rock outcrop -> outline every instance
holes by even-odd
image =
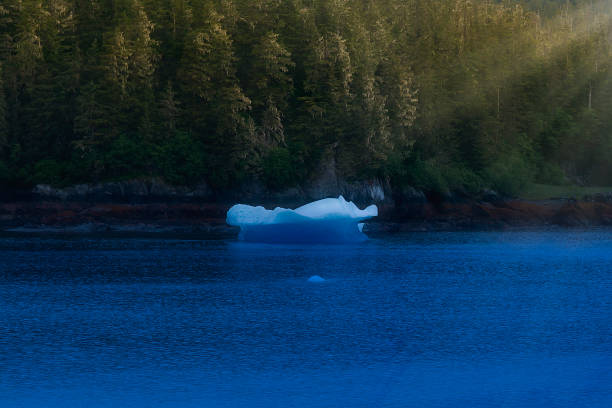
[[[306,183],[304,190],[306,198],[313,201],[328,197],[336,197],[341,194],[348,200],[353,201],[359,205],[368,205],[374,203],[378,205],[385,204],[392,204],[392,198],[391,189],[388,180],[382,180],[374,178],[357,181],[349,181],[340,176],[337,171],[335,159],[330,156],[324,163],[318,176]]]
[[[163,199],[167,200],[178,199],[209,199],[213,198],[213,193],[206,183],[202,183],[192,188],[171,186],[159,179],[137,179],[124,181],[93,184],[82,184],[64,188],[57,188],[47,185],[36,185],[31,194],[40,199],[47,199],[67,201],[135,201],[153,199]]]

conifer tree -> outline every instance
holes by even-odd
[[[552,174],[564,174],[568,179],[612,183],[612,176],[605,158],[612,154],[609,105],[612,47],[608,39],[612,24],[609,9],[580,0],[556,5],[550,1],[529,0],[513,4],[488,0],[370,0],[356,1],[334,0],[3,0],[0,5],[0,160],[21,173],[12,177],[22,183],[36,182],[28,176],[52,161],[59,168],[78,168],[75,157],[89,156],[92,177],[115,177],[111,162],[119,160],[127,174],[153,174],[160,169],[149,163],[129,169],[131,156],[150,162],[162,151],[171,151],[172,160],[189,154],[210,183],[222,188],[250,177],[267,177],[270,168],[288,169],[281,186],[303,182],[332,157],[342,176],[403,174],[403,182],[430,180],[424,188],[462,188],[463,178],[503,186],[496,174],[518,166],[517,174],[534,174],[534,180],[553,182]],[[442,169],[441,175],[411,176],[429,166]],[[182,173],[197,180],[192,170],[167,176],[177,183]]]
[[[160,121],[160,126],[164,135],[169,137],[176,129],[178,120],[180,113],[180,103],[176,98],[172,83],[169,81],[161,96],[159,102],[158,109]]]
[[[92,81],[81,87],[80,92],[76,100],[78,108],[74,120],[74,130],[76,137],[75,145],[81,152],[90,151],[108,138],[110,128],[108,108],[101,103],[103,99],[99,86]]]
[[[8,140],[8,132],[7,109],[4,88],[2,65],[0,62],[0,152],[7,146]]]
[[[182,93],[185,97],[184,103],[187,122],[187,126],[193,130],[201,137],[216,159],[219,167],[226,166],[235,167],[244,164],[247,160],[253,141],[248,136],[248,118],[247,114],[252,102],[243,93],[235,73],[235,59],[231,38],[222,25],[222,16],[211,9],[202,28],[191,33],[188,37],[188,41],[182,61],[182,66],[179,72]],[[219,177],[218,182],[222,184],[228,182],[222,171],[218,171]]]
[[[284,127],[282,121],[283,110],[287,109],[287,99],[292,91],[292,81],[289,71],[294,65],[290,58],[290,53],[278,41],[279,35],[269,31],[254,45],[249,62],[253,75],[250,76],[248,88],[253,110],[253,115],[258,127],[259,144],[265,147],[285,145]]]

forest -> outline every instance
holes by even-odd
[[[339,173],[348,180],[383,177],[396,186],[407,185],[429,191],[462,191],[470,194],[490,188],[508,195],[517,194],[527,183],[595,185],[612,185],[612,27],[608,2],[579,1],[405,0],[2,0],[0,7],[0,184],[8,188],[24,188],[41,182],[56,186],[142,177],[158,177],[175,186],[205,182],[220,192],[257,178],[274,191],[300,185],[315,174],[323,161],[333,158]]]

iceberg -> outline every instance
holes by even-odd
[[[229,225],[240,227],[239,240],[251,242],[274,243],[344,243],[361,242],[368,239],[362,231],[364,221],[378,215],[378,209],[376,205],[371,205],[363,210],[359,209],[353,202],[347,201],[341,196],[337,198],[327,198],[310,203],[292,210],[278,207],[273,210],[268,210],[261,206],[256,207],[242,204],[236,204],[229,209],[226,220]]]

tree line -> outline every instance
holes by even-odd
[[[43,182],[58,185],[138,177],[160,177],[173,184],[186,185],[204,181],[217,189],[227,189],[256,178],[277,190],[301,184],[315,173],[324,161],[332,160],[344,178],[385,177],[397,185],[407,185],[438,192],[457,190],[474,193],[490,187],[514,195],[528,182],[612,184],[612,91],[610,56],[611,26],[606,2],[454,0],[4,0],[0,6],[0,184],[17,188]]]

